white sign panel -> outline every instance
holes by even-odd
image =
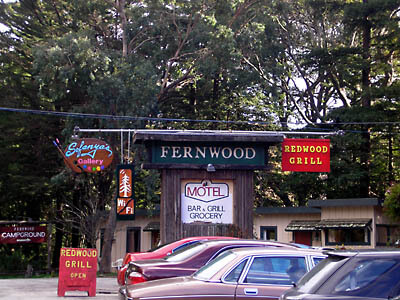
[[[193,180],[187,180],[182,182],[182,197],[181,195],[182,219],[182,223],[190,223],[198,221],[216,223],[233,224],[233,181],[217,181],[213,182],[210,180],[197,181]]]

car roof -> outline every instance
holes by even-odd
[[[295,249],[301,249],[295,245],[293,245],[289,243],[285,243],[273,241],[260,240],[250,239],[224,239],[222,240],[215,240],[201,241],[200,243],[206,244],[210,247],[221,245],[232,245],[249,244],[253,244],[258,245],[262,244],[267,246],[278,247],[283,247]]]
[[[326,251],[325,253],[330,256],[349,257],[353,256],[364,257],[375,257],[373,258],[380,257],[396,257],[400,256],[400,250],[398,249],[384,249],[386,250],[378,249],[361,249],[357,250],[350,250]]]
[[[309,249],[297,248],[299,249],[291,248],[293,249],[288,248],[284,248],[264,247],[246,247],[244,248],[236,248],[229,250],[237,254],[242,256],[249,255],[256,255],[269,254],[276,255],[274,254],[285,255],[307,255],[322,256],[327,255],[323,253],[323,251],[315,249]]]

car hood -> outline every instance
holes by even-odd
[[[359,297],[355,296],[351,296],[333,295],[328,295],[308,294],[299,294],[295,295],[288,295],[283,298],[285,300],[352,300],[358,300],[356,299],[365,300],[382,300],[382,298]]]
[[[151,259],[158,259],[164,257],[165,255],[157,253],[149,252],[144,252],[142,253],[134,253],[130,254],[130,261],[137,261]]]
[[[183,277],[178,277],[172,278],[162,279],[141,283],[130,285],[126,287],[126,291],[129,297],[135,298],[148,297],[160,297],[161,300],[164,297],[168,297],[189,295],[193,295],[194,290],[198,294],[206,294],[209,292],[206,287],[201,287],[207,285],[207,282],[202,281],[195,279],[191,276],[185,276]]]
[[[171,265],[171,262],[167,261],[163,259],[147,259],[149,260],[145,260],[131,261],[130,264],[142,268],[147,268],[157,266],[166,266]]]

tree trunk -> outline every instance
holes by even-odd
[[[371,108],[371,87],[370,74],[371,70],[370,63],[371,34],[371,24],[368,18],[368,15],[365,15],[364,18],[363,29],[362,27],[363,32],[362,36],[363,36],[362,44],[364,65],[362,69],[362,106],[366,108]],[[370,130],[370,125],[363,125],[363,130],[361,146],[361,157],[360,157],[363,174],[360,179],[360,197],[368,197],[370,188],[370,153],[371,149]],[[368,3],[368,0],[362,0],[365,5]]]
[[[111,259],[112,245],[114,238],[114,233],[116,225],[116,205],[114,199],[111,203],[111,209],[108,216],[106,227],[104,233],[104,240],[102,250],[102,256],[99,263],[99,272],[103,274],[111,272],[112,263]]]

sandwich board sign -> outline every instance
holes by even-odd
[[[61,248],[60,255],[59,271],[58,290],[58,296],[63,297],[66,291],[87,291],[89,296],[94,297],[96,296],[96,278],[98,253],[96,249],[84,248]]]

